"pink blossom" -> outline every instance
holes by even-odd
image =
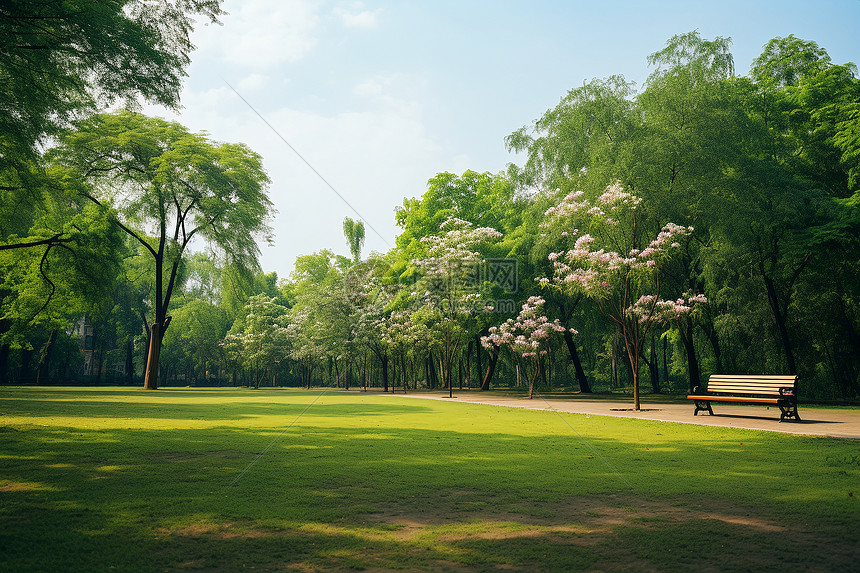
[[[581,250],[586,245],[593,243],[595,239],[589,234],[585,234],[580,237],[576,241],[574,246],[575,250]]]

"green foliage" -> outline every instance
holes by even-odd
[[[612,76],[605,80],[593,80],[579,88],[572,89],[554,109],[548,111],[530,127],[523,127],[507,137],[505,141],[509,150],[529,153],[524,167],[509,166],[509,176],[520,186],[526,188],[571,190],[573,185],[583,189],[602,189],[607,182],[619,177],[618,165],[628,151],[625,146],[626,140],[636,128],[636,120],[633,111],[633,85],[621,76]]]
[[[140,98],[178,108],[181,84],[193,47],[189,36],[197,16],[215,23],[222,12],[219,0],[183,0],[179,1],[107,0],[96,2],[69,0],[54,2],[7,0],[0,6],[0,82],[5,88],[0,104],[0,173],[19,161],[37,156],[35,145],[45,136],[55,134],[73,119],[118,101],[134,103]]]
[[[242,273],[256,268],[259,249],[255,239],[260,235],[266,237],[269,230],[267,223],[272,207],[266,193],[269,180],[262,167],[261,157],[242,144],[214,143],[202,134],[193,134],[179,124],[125,110],[110,114],[100,114],[76,123],[76,129],[63,134],[58,147],[50,151],[49,158],[77,175],[81,194],[97,205],[111,205],[116,209],[118,226],[137,242],[140,249],[154,264],[152,296],[152,322],[161,326],[150,344],[156,349],[153,362],[147,369],[146,387],[154,387],[162,332],[169,323],[167,314],[175,287],[183,278],[183,262],[191,240],[197,236]],[[268,287],[274,291],[275,276]]]
[[[343,223],[343,233],[349,245],[350,252],[352,255],[354,264],[360,262],[361,249],[364,243],[365,237],[364,221],[355,221],[348,217],[345,217]]]
[[[819,399],[860,396],[860,270],[859,83],[854,64],[835,65],[819,45],[790,36],[769,41],[746,77],[736,77],[730,38],[705,39],[696,31],[674,36],[646,59],[653,71],[641,90],[617,74],[569,90],[557,105],[504,140],[509,149],[526,155],[522,165],[510,165],[505,173],[438,173],[420,198],[405,199],[394,215],[401,232],[392,251],[361,259],[365,225],[346,217],[343,229],[351,257],[323,251],[300,257],[287,280],[258,269],[256,238],[267,236],[270,206],[260,157],[244,146],[216,143],[177,124],[126,111],[80,118],[44,159],[22,153],[14,169],[0,169],[0,233],[14,245],[0,245],[0,338],[17,346],[43,347],[51,332],[86,312],[116,345],[143,338],[136,317],[149,312],[147,322],[166,323],[169,308],[176,308],[164,370],[199,378],[212,357],[223,374],[228,360],[222,352],[196,352],[193,344],[211,350],[212,340],[193,324],[213,320],[210,334],[232,326],[239,334],[259,296],[285,312],[282,358],[229,362],[235,378],[250,379],[269,366],[285,382],[336,384],[358,377],[387,386],[392,368],[401,381],[435,386],[438,367],[446,384],[462,369],[467,380],[489,376],[498,363],[497,382],[516,381],[517,356],[473,350],[490,325],[502,322],[539,290],[538,279],[555,276],[561,250],[569,252],[583,233],[602,234],[602,254],[630,259],[671,223],[696,231],[677,245],[676,256],[654,268],[605,275],[606,288],[545,290],[547,314],[581,333],[549,344],[538,387],[568,387],[574,370],[581,389],[588,386],[587,372],[599,390],[629,388],[648,368],[653,390],[699,386],[709,373],[800,373],[802,396]],[[175,38],[177,43],[145,52],[178,75],[153,83],[152,71],[118,80],[105,101],[139,95],[168,104],[188,54],[180,33],[189,14],[218,17],[218,2],[179,2],[160,25],[144,16],[145,8],[162,15],[169,3],[126,3],[126,25],[158,28],[162,36],[141,32],[141,38]],[[560,226],[546,214],[574,191],[592,203],[615,181],[643,200],[633,216],[614,217],[599,229],[585,219]],[[657,284],[664,303],[703,294],[710,301],[699,311],[655,326],[625,351],[625,338],[612,328],[634,319],[625,315],[640,295],[656,294]],[[99,83],[113,72],[96,69],[89,84],[23,138],[33,142],[93,108]],[[448,220],[501,233],[497,240],[467,245],[441,226]],[[516,261],[517,292],[504,291],[479,262]],[[124,247],[114,238],[118,226],[137,244],[122,273],[114,271]],[[17,48],[0,56],[0,74],[26,53]],[[121,4],[110,2],[89,11],[97,23]],[[0,344],[0,372],[6,360],[28,362]],[[13,18],[2,23],[16,35],[29,23]],[[190,253],[195,236],[208,243],[205,253]],[[85,277],[98,275],[117,278],[87,286]],[[72,10],[68,2],[38,10]],[[32,253],[12,253],[20,245],[32,246]],[[101,35],[82,24],[79,33]],[[40,318],[28,318],[47,301]]]
[[[762,54],[755,59],[750,69],[750,76],[758,84],[767,89],[778,89],[797,85],[803,77],[814,74],[823,70],[830,64],[830,59],[826,51],[813,41],[802,40],[791,34],[786,37],[777,37],[769,41],[765,46]]]
[[[0,330],[0,344],[29,347],[28,334],[33,326],[41,325],[51,330],[66,330],[80,315],[97,313],[105,305],[110,306],[125,247],[120,230],[112,224],[113,213],[94,205],[82,205],[78,198],[58,195],[49,195],[31,211],[33,222],[25,241],[32,242],[47,241],[45,245],[24,249],[0,250],[0,296],[3,306],[2,320],[9,328]],[[11,240],[19,242],[14,235]]]

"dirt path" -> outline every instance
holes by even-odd
[[[591,400],[579,396],[565,397],[539,397],[529,400],[522,397],[463,391],[454,393],[454,400],[491,405],[595,415],[623,417],[703,425],[753,429],[798,434],[860,439],[860,409],[807,407],[800,403],[798,410],[803,422],[779,422],[779,409],[775,407],[713,404],[714,416],[703,413],[693,416],[694,404],[656,403],[643,403],[640,411],[632,411],[632,401]],[[446,393],[430,392],[412,392],[401,396],[420,399],[451,400]]]

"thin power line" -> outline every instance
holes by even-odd
[[[356,216],[366,224],[389,248],[393,248],[391,244],[368,222],[346,198],[337,191],[329,181],[325,179],[321,173],[296,150],[275,128],[228,82],[222,78],[225,84],[273,131],[293,152],[302,161],[316,174],[323,183],[327,186],[354,212]]]
[[[548,402],[546,398],[535,389],[534,392],[547,406],[549,410],[554,412],[579,438],[610,470],[615,476],[633,490],[633,486],[594,446],[575,428],[574,428],[566,418]]]
[[[245,467],[243,471],[238,474],[228,487],[235,486],[238,481],[264,456],[268,453],[275,444],[284,436],[286,432],[294,426],[303,416],[321,397],[327,393],[328,388],[316,396],[316,398],[304,408],[301,413],[272,440],[265,449],[261,452]]]

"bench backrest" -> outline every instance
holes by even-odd
[[[732,394],[750,394],[779,396],[782,388],[790,388],[796,391],[797,375],[711,375],[708,382],[707,391],[711,393]]]

